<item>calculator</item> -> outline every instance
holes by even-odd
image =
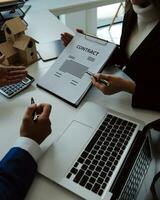
[[[5,97],[10,98],[14,96],[18,93],[25,89],[26,88],[31,85],[31,84],[34,80],[34,78],[32,76],[28,75],[27,75],[25,79],[22,80],[22,81],[15,84],[8,85],[6,86],[0,87],[0,93],[4,95]]]

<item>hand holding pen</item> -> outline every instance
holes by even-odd
[[[135,83],[134,82],[130,80],[124,79],[123,78],[111,75],[99,73],[95,74],[93,74],[89,72],[87,72],[91,77],[91,78],[93,85],[105,94],[108,95],[110,95],[123,91],[131,93],[133,93],[135,87]]]
[[[108,80],[103,79],[99,79],[95,76],[97,75],[93,73],[88,71],[87,73],[86,71],[87,74],[91,76],[98,82],[105,85],[107,87],[109,87],[110,86],[110,82],[106,81]]]
[[[33,103],[34,102],[33,100],[35,99],[32,99],[32,104],[28,107],[24,115],[20,131],[21,136],[30,138],[31,139],[32,139],[39,144],[41,144],[44,140],[51,132],[51,123],[49,118],[51,110],[51,105],[47,104],[39,104],[37,105]],[[33,121],[36,115],[38,115],[37,120],[36,118],[36,123],[33,123]]]

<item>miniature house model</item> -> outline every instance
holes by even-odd
[[[9,40],[13,42],[20,36],[26,32],[23,32],[27,29],[26,25],[23,20],[22,20],[19,18],[13,18],[13,19],[6,21],[2,27],[3,32],[4,30],[5,36],[7,41],[9,41]]]
[[[3,64],[8,65],[10,65],[17,62],[16,61],[18,55],[16,49],[13,48],[12,43],[11,43],[7,41],[5,42],[0,44],[0,55],[3,55],[1,54],[5,55],[5,59],[3,63]]]
[[[5,22],[2,28],[3,31],[5,32],[6,42],[0,44],[0,54],[4,54],[5,55],[5,59],[3,63],[6,65],[19,64],[28,65],[33,63],[37,61],[37,54],[36,47],[35,43],[37,43],[37,41],[30,37],[26,35],[25,36],[25,31],[27,28],[27,27],[24,21],[17,17],[18,18],[14,18]]]

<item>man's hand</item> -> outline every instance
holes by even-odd
[[[61,34],[61,39],[63,42],[64,46],[67,46],[73,38],[73,37],[74,36],[69,33],[65,32]],[[84,34],[84,31],[80,29],[76,29],[77,32]]]
[[[14,84],[21,81],[22,80],[26,77],[27,73],[27,72],[24,66],[5,66],[2,64],[1,64],[4,60],[4,55],[0,56],[0,87],[6,85]]]
[[[41,105],[32,104],[32,105],[28,107],[24,116],[23,119],[20,131],[20,135],[24,137],[28,137],[28,138],[32,139],[39,144],[41,144],[45,139],[51,132],[51,123],[49,118],[51,110],[51,105],[47,104],[39,104]],[[33,114],[35,111],[38,116],[38,117],[36,121],[33,121]]]
[[[134,82],[130,80],[126,80],[120,77],[112,76],[113,75],[101,74],[95,74],[94,77],[91,78],[92,80],[93,85],[103,92],[104,94],[109,95],[110,95],[123,91],[133,94],[135,90],[135,84]],[[109,86],[107,86],[100,82],[99,80],[107,80],[105,81],[109,82]]]

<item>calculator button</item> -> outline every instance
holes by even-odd
[[[25,85],[22,83],[18,85],[21,87]]]
[[[7,94],[10,95],[14,93],[13,91],[8,91]]]
[[[30,81],[30,79],[28,78],[23,79],[22,81],[24,84],[28,84]]]
[[[5,92],[7,89],[5,88],[1,88],[1,90]]]
[[[2,90],[7,90],[7,87],[2,87]]]

